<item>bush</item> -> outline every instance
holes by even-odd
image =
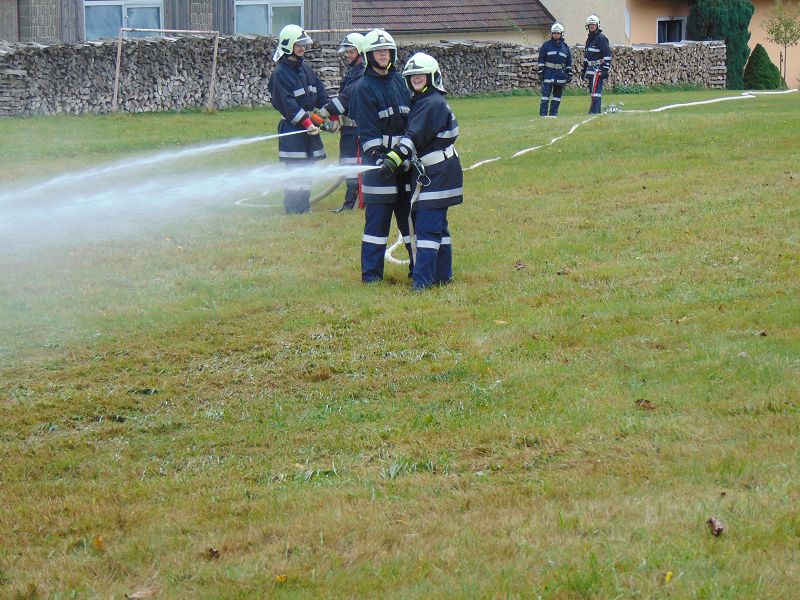
[[[743,89],[743,70],[749,54],[748,42],[750,38],[749,25],[755,9],[751,0],[690,0],[690,11],[687,21],[687,37],[692,40],[724,40],[726,44],[727,89]]]
[[[783,87],[783,83],[781,75],[777,67],[771,60],[766,51],[761,44],[757,44],[750,56],[744,71],[744,84],[747,89],[760,90],[773,90]]]

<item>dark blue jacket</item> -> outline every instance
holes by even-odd
[[[612,54],[608,40],[599,28],[593,33],[589,33],[586,43],[583,65],[586,70],[586,77],[590,78],[594,76],[595,70],[599,65],[607,77],[611,67]]]
[[[410,93],[402,77],[392,65],[387,75],[381,75],[372,68],[367,68],[365,74],[355,87],[351,96],[349,110],[351,118],[356,120],[363,163],[374,165],[398,142],[406,130],[410,103]],[[403,199],[404,182],[402,174],[398,174],[394,179],[388,181],[379,177],[376,170],[364,172],[362,180],[362,190],[365,204],[391,204]]]
[[[551,38],[540,47],[538,62],[541,71],[543,83],[553,83],[557,85],[562,85],[567,83],[567,68],[571,69],[573,63],[572,54],[568,45],[565,41],[561,40],[557,42]]]
[[[358,155],[357,138],[358,132],[349,110],[350,104],[350,98],[356,86],[363,76],[365,71],[364,63],[358,63],[349,68],[340,85],[338,96],[330,100],[324,107],[330,115],[339,115],[341,122],[339,150],[340,148],[340,164],[356,164]]]
[[[284,117],[279,124],[279,133],[285,133],[305,129],[300,123],[309,117],[314,108],[320,108],[330,101],[325,86],[303,59],[293,61],[284,55],[277,63],[268,83],[272,105]],[[325,158],[325,154],[320,136],[295,135],[279,138],[279,158],[283,160],[306,159],[311,158],[316,160]]]
[[[406,157],[413,155],[425,165],[426,182],[413,206],[413,210],[439,209],[463,203],[463,173],[459,159],[454,146],[459,133],[457,121],[443,93],[430,85],[424,92],[413,95],[407,130],[396,148],[399,155]],[[416,181],[412,180],[410,186],[415,187]],[[412,168],[412,175],[416,174]]]
[[[363,63],[359,63],[350,67],[340,84],[338,96],[329,101],[324,107],[330,115],[344,115],[352,117],[349,113],[350,98],[355,87],[363,76],[365,71],[365,67]]]

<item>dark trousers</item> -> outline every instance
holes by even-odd
[[[384,258],[390,230],[392,215],[394,215],[399,229],[405,241],[406,247],[411,260],[411,251],[408,220],[409,212],[409,204],[403,200],[392,204],[367,204],[365,208],[365,225],[361,248],[362,281],[367,282],[379,281],[383,278],[384,270]],[[409,273],[413,273],[413,262],[410,266]]]
[[[596,89],[592,89],[594,82],[594,76],[589,77],[589,90],[591,97],[591,101],[589,114],[601,114],[601,104],[604,81],[601,74],[598,78]]]
[[[310,174],[313,173],[314,165],[314,160],[290,160],[285,162],[289,175],[289,179],[284,185],[284,206],[286,214],[298,214],[309,212],[310,208],[310,203],[311,181]]]
[[[423,289],[436,284],[446,284],[452,280],[452,248],[447,216],[447,207],[439,209],[419,210],[414,213],[414,226],[417,250],[412,276],[414,289]]]
[[[343,208],[348,209],[353,209],[357,203],[358,197],[358,177],[354,178],[346,178],[345,182],[346,184],[345,198],[344,199]]]
[[[562,98],[563,84],[557,84],[550,82],[543,82],[540,109],[540,116],[548,116],[548,103],[549,105],[549,116],[557,116],[560,104]],[[552,101],[550,97],[552,91]]]

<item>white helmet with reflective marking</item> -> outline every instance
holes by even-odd
[[[375,50],[386,49],[390,50],[391,56],[391,63],[396,63],[397,57],[397,46],[392,36],[386,31],[379,29],[374,29],[363,36],[361,51],[366,61],[369,57],[367,55]]]
[[[438,62],[435,58],[425,53],[417,52],[408,59],[403,70],[403,75],[410,90],[414,91],[410,83],[410,76],[417,74],[425,74],[430,76],[430,82],[434,87],[442,92],[445,92],[442,75]]]
[[[599,17],[593,14],[588,16],[586,20],[586,23],[587,29],[589,25],[597,25],[599,28],[600,22],[600,21]]]
[[[307,34],[301,26],[290,24],[282,28],[278,37],[278,45],[273,56],[273,60],[277,62],[283,55],[291,55],[295,44],[299,44],[306,45],[311,44],[313,40]]]
[[[552,25],[551,29],[551,33],[559,33],[563,35],[565,29],[563,25],[557,22]]]
[[[361,49],[362,43],[364,39],[364,35],[354,32],[346,35],[341,42],[338,51],[340,53],[344,52],[348,48],[355,48],[361,54]]]

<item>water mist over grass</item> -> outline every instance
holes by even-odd
[[[0,190],[0,249],[9,250],[76,241],[96,241],[139,232],[148,227],[154,227],[174,219],[201,215],[205,209],[229,205],[246,198],[280,191],[286,183],[319,182],[356,174],[368,168],[331,165],[291,171],[276,163],[256,167],[222,168],[207,165],[187,164],[187,159],[279,136],[259,136],[252,138],[234,140],[181,150],[160,153],[81,172],[67,174],[27,187]]]

